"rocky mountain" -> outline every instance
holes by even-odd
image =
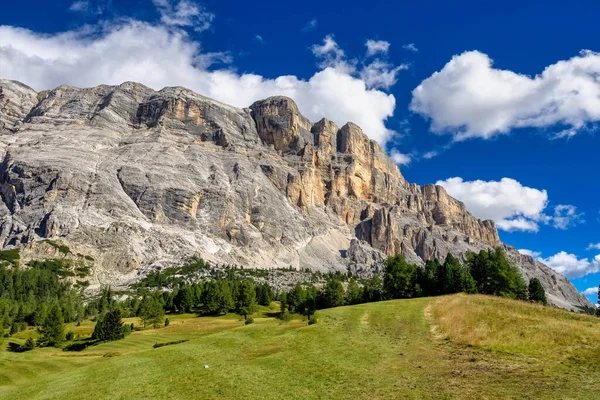
[[[395,163],[352,122],[340,127],[326,118],[314,123],[302,116],[292,99],[273,96],[242,110],[210,99],[178,86],[155,91],[136,82],[82,89],[66,86],[38,93],[17,81],[0,80],[0,247],[20,247],[23,259],[56,256],[58,249],[43,238],[69,247],[68,257],[93,259],[93,283],[125,283],[152,269],[177,264],[193,254],[213,262],[264,268],[288,267],[347,271],[368,274],[378,271],[386,256],[400,252],[410,261],[421,264],[429,258],[444,258],[448,252],[458,255],[502,245],[526,277],[539,277],[552,304],[567,308],[590,304],[564,277],[540,263],[501,243],[494,223],[473,218],[462,203],[448,195],[441,186],[408,184]]]

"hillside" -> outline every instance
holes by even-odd
[[[90,268],[92,288],[101,284],[124,285],[155,269],[179,264],[194,255],[216,264],[232,264],[255,268],[288,268],[351,272],[367,276],[380,270],[385,257],[401,252],[410,262],[421,264],[432,258],[443,259],[450,252],[462,258],[469,252],[501,245],[526,278],[539,277],[552,304],[571,309],[590,304],[563,276],[500,241],[494,222],[476,219],[440,186],[408,184],[395,163],[356,125],[350,122],[340,127],[326,118],[314,123],[303,117],[293,100],[285,97],[271,97],[242,110],[210,99],[182,87],[169,87],[156,91],[135,82],[81,89],[65,85],[39,93],[19,82],[0,80],[0,247],[21,249],[22,262],[38,258],[69,258],[94,261]],[[48,246],[43,239],[51,239],[57,246]],[[61,254],[58,245],[70,250]]]
[[[64,352],[49,348],[23,353],[6,352],[7,339],[3,339],[0,348],[0,398],[203,398],[298,399],[333,398],[427,398],[436,399],[471,398],[592,399],[600,392],[600,319],[512,300],[475,295],[454,295],[442,297],[372,303],[318,311],[319,323],[308,327],[301,318],[286,322],[265,317],[270,311],[264,307],[256,316],[254,324],[245,327],[239,317],[232,315],[214,318],[189,315],[171,316],[170,327],[137,331],[123,340],[94,346],[82,352]],[[82,334],[90,334],[94,324],[87,320],[82,326],[71,328]],[[189,341],[155,349],[152,345],[176,340]],[[18,335],[23,338],[30,334],[26,332]]]

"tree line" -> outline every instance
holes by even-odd
[[[159,327],[165,324],[165,314],[194,312],[200,315],[218,315],[234,312],[243,316],[247,323],[252,323],[251,317],[258,305],[269,306],[273,300],[280,300],[280,317],[287,320],[293,312],[305,315],[311,324],[316,322],[315,311],[319,309],[392,299],[434,296],[461,292],[494,295],[546,303],[544,290],[539,280],[533,277],[527,285],[515,266],[511,264],[502,250],[498,248],[468,254],[463,264],[449,253],[443,263],[437,259],[426,262],[424,267],[409,263],[400,254],[387,259],[382,277],[376,275],[369,279],[362,279],[341,274],[329,274],[323,285],[297,284],[287,292],[278,292],[266,282],[258,283],[247,277],[239,277],[233,269],[218,274],[214,279],[190,283],[178,274],[207,268],[207,264],[196,258],[190,266],[180,267],[177,274],[168,271],[155,273],[142,284],[137,284],[124,300],[118,301],[111,288],[103,288],[97,296],[84,302],[81,288],[75,288],[57,272],[56,260],[35,263],[26,268],[0,266],[0,326],[11,329],[8,334],[14,334],[30,325],[39,328],[41,345],[59,345],[65,340],[64,323],[79,321],[93,317],[96,323],[92,338],[96,340],[118,340],[132,331],[132,326],[123,324],[122,317],[139,317],[143,326]]]

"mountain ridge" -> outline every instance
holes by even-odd
[[[444,257],[449,252],[463,257],[468,252],[501,245],[526,278],[536,276],[541,280],[552,304],[571,309],[590,304],[564,277],[531,258],[500,242],[494,221],[480,221],[468,213],[464,204],[448,195],[441,186],[409,184],[396,164],[352,122],[339,127],[325,118],[313,124],[301,114],[293,100],[280,95],[259,101],[241,110],[179,87],[168,87],[158,91],[134,82],[81,89],[65,85],[39,93],[16,81],[0,80],[0,145],[1,164],[0,245],[23,248],[25,258],[51,254],[53,250],[39,244],[42,239],[62,240],[79,253],[96,259],[92,274],[95,284],[127,282],[153,268],[169,266],[195,254],[210,261],[264,268],[288,267],[373,273],[379,269],[385,256],[400,252],[410,261],[423,265],[424,260]]]

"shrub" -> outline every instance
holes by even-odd
[[[248,325],[253,323],[254,321],[255,320],[251,317],[248,317],[245,321],[245,325]]]
[[[164,324],[165,327],[169,326],[170,322],[168,318],[166,318]]]
[[[75,335],[73,331],[72,330],[68,332],[65,337],[66,340],[69,341],[73,340]]]
[[[20,347],[24,350],[22,351],[27,351],[31,350],[35,348],[35,342],[31,336],[26,340],[26,342]]]
[[[317,316],[313,314],[309,319],[308,321],[308,325],[312,325],[317,323],[318,321]]]
[[[286,322],[291,320],[292,318],[292,316],[290,312],[286,309],[281,312],[280,313],[279,317],[281,320]]]

